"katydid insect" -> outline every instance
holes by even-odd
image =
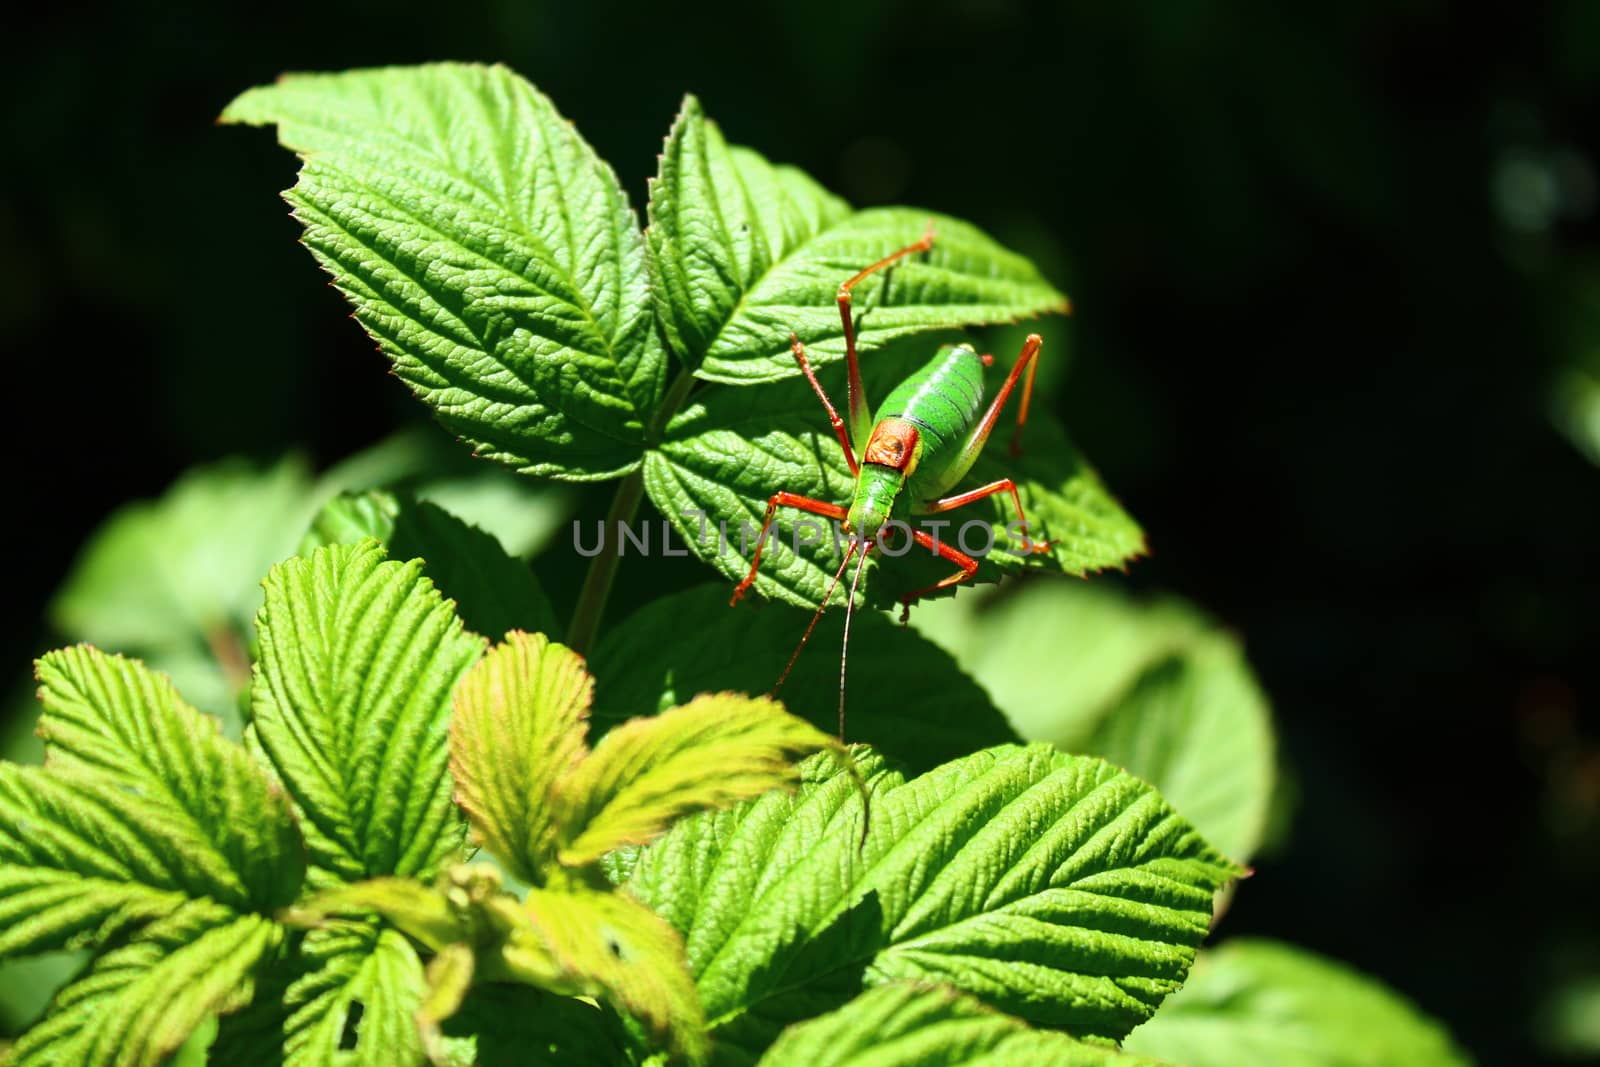
[[[943,345],[929,362],[894,388],[873,416],[869,413],[858,362],[851,290],[866,278],[908,256],[930,250],[935,239],[931,227],[923,238],[863,269],[841,284],[836,296],[846,342],[848,427],[814,375],[803,344],[791,333],[791,352],[822,404],[856,482],[848,506],[784,491],[770,495],[748,574],[734,589],[729,605],[736,604],[755,581],[765,544],[778,507],[792,508],[842,522],[842,531],[850,536],[849,547],[808,628],[773,692],[781,687],[853,556],[860,555],[846,602],[844,645],[848,647],[850,610],[866,557],[879,546],[887,522],[950,511],[999,493],[1010,493],[1027,552],[1047,552],[1050,543],[1030,541],[1025,534],[1027,522],[1015,482],[1005,477],[972,490],[946,495],[969,473],[995,427],[1003,406],[1020,378],[1024,384],[1010,453],[1017,457],[1031,399],[1040,335],[1029,335],[1013,367],[982,416],[983,371],[993,360],[965,344]],[[970,580],[979,569],[978,560],[906,522],[914,542],[960,568],[941,581],[902,595],[902,622],[912,602],[928,594]],[[841,666],[839,734],[844,733],[844,662]]]

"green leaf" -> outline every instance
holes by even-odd
[[[83,971],[90,957],[86,951],[55,951],[7,961],[0,965],[0,1034],[15,1034],[21,1032],[43,1015],[53,994]],[[4,1040],[0,1038],[0,1062],[3,1062]]]
[[[1594,372],[1577,367],[1568,367],[1558,375],[1549,391],[1549,407],[1551,420],[1555,426],[1584,457],[1594,464],[1600,467],[1600,372]]]
[[[751,149],[729,146],[693,97],[687,97],[666,142],[649,204],[651,262],[660,319],[675,348],[701,378],[740,384],[778,380],[799,374],[787,347],[790,331],[798,332],[819,364],[844,357],[843,332],[836,301],[839,285],[864,268],[923,237],[931,223],[937,232],[933,250],[898,264],[890,276],[874,275],[854,289],[860,349],[866,353],[895,337],[934,329],[999,322],[1067,309],[1066,298],[1046,282],[1028,260],[1007,251],[978,229],[964,222],[910,208],[879,208],[855,213],[798,170],[773,165]]]
[[[492,534],[513,557],[527,557],[561,528],[572,506],[572,489],[558,483],[537,481],[471,455],[437,425],[421,421],[335,463],[318,480],[314,495],[319,507],[340,494],[385,489],[433,503],[457,517]],[[327,536],[317,544],[351,539],[347,536]]]
[[[643,478],[651,499],[673,525],[686,548],[734,581],[744,578],[770,495],[784,490],[847,506],[854,484],[842,452],[810,384],[802,379],[735,390],[711,390],[695,398],[668,424],[661,444],[646,459]],[[1023,458],[1004,458],[1004,445],[992,442],[960,489],[1005,477],[1016,479],[1032,538],[1054,542],[1049,553],[1024,559],[1001,550],[1007,543],[1005,526],[1016,518],[1009,494],[995,495],[946,515],[941,540],[956,543],[962,524],[974,518],[990,524],[997,545],[977,579],[993,582],[1004,572],[1026,568],[1079,574],[1121,565],[1143,550],[1143,535],[1045,412],[1034,411],[1028,424]],[[765,596],[812,608],[820,602],[841,560],[828,524],[819,517],[782,509],[755,586]],[[918,547],[899,559],[873,558],[862,581],[870,603],[889,605],[898,594],[931,584],[956,569]],[[863,363],[868,394],[879,400],[932,356],[936,342],[915,339],[887,347]],[[844,398],[842,367],[818,376],[838,406]],[[975,527],[965,542],[980,552],[987,538]]]
[[[683,945],[675,929],[624,893],[583,890],[535,890],[529,892],[525,907],[540,940],[552,953],[566,980],[554,992],[602,998],[641,1023],[656,1044],[664,1043],[673,1060],[696,1064],[705,1062],[709,1051],[699,1000],[683,962]]]
[[[528,473],[579,481],[615,477],[636,467],[644,448],[646,424],[662,397],[665,360],[653,323],[642,234],[614,175],[538,90],[503,67],[440,64],[321,75],[294,75],[242,95],[225,110],[222,121],[277,125],[280,141],[305,160],[296,186],[286,195],[305,229],[304,241],[353,304],[358,319],[394,363],[396,372],[435,411],[443,424],[483,453]]]
[[[599,645],[591,661],[596,674],[595,719],[610,725],[632,715],[663,710],[706,691],[764,692],[771,689],[810,621],[810,614],[781,605],[728,607],[730,586],[712,584],[657,599],[613,627]],[[852,658],[849,664],[846,737],[870,743],[910,771],[924,771],[980,748],[1017,739],[982,689],[956,667],[952,657],[917,634],[874,611],[858,614],[852,622]],[[824,730],[834,730],[837,717],[842,609],[824,615],[785,683],[781,696],[786,709]]]
[[[274,567],[264,582],[266,597],[258,622],[260,653],[253,695],[255,734],[296,804],[314,868],[345,881],[390,873],[427,878],[461,846],[462,828],[451,801],[447,762],[447,724],[452,689],[482,653],[482,640],[465,632],[450,605],[421,573],[421,561],[387,561],[381,546],[370,540],[353,545],[330,545]]]
[[[1025,738],[1050,742],[1067,751],[1102,757],[1148,780],[1215,845],[1237,860],[1247,860],[1262,840],[1274,787],[1274,753],[1269,708],[1236,641],[1196,610],[1174,599],[1140,604],[1113,588],[1041,581],[992,598],[969,594],[913,611],[914,626],[946,650],[983,685]]]
[[[423,967],[412,945],[397,931],[373,924],[337,923],[305,934],[292,957],[287,957],[262,979],[260,992],[245,1011],[223,1018],[210,1062],[239,1067],[412,1067],[424,1061],[415,1016],[423,992]]]
[[[378,489],[343,493],[329,500],[316,514],[299,545],[298,555],[307,556],[320,547],[331,544],[352,544],[368,538],[376,539],[389,547],[400,508],[400,500],[394,492]]]
[[[539,634],[511,633],[478,663],[457,691],[451,728],[451,771],[457,786],[457,800],[470,817],[477,839],[521,880],[535,885],[543,882],[555,848],[555,814],[549,799],[556,781],[572,771],[585,754],[586,725],[594,684],[579,655]]]
[[[240,916],[211,901],[195,901],[142,931],[132,942],[99,958],[87,975],[64,988],[56,997],[46,1018],[13,1044],[4,1062],[9,1067],[56,1067],[63,1064],[100,1064],[121,1067],[157,1067],[212,1015],[232,1011],[249,1002],[253,990],[252,971],[277,946],[281,929],[263,916]]]
[[[771,699],[726,692],[703,695],[657,716],[634,719],[610,731],[587,757],[557,782],[553,800],[562,839],[558,859],[566,866],[579,867],[597,862],[605,853],[623,846],[649,843],[677,819],[697,811],[719,809],[798,782],[795,758],[828,748],[843,754],[841,745]]]
[[[1201,955],[1189,984],[1169,1001],[1154,1019],[1135,1030],[1124,1043],[1128,1050],[1192,1067],[1235,1067],[1243,1062],[1289,1067],[1463,1067],[1471,1061],[1455,1048],[1445,1030],[1393,991],[1342,964],[1284,944],[1261,940],[1234,940]]]
[[[0,952],[7,956],[102,943],[120,930],[175,911],[189,897],[214,889],[236,893],[238,885],[214,851],[192,869],[182,856],[167,856],[158,850],[166,815],[159,807],[116,799],[107,780],[92,775],[47,772],[40,768],[0,764]]]
[[[352,542],[375,536],[397,559],[422,558],[425,573],[443,594],[455,600],[458,614],[469,628],[495,640],[511,630],[551,631],[557,627],[554,610],[526,563],[512,558],[494,536],[467,523],[433,503],[418,500],[408,494],[373,490],[339,496],[323,507],[301,545],[302,556],[324,544]]]
[[[747,293],[819,232],[847,219],[851,208],[796,168],[773,165],[751,149],[727,146],[716,124],[706,119],[697,98],[687,95],[660,157],[659,176],[651,182],[648,237],[657,313],[673,348],[692,366],[697,365],[726,329],[749,329],[743,301]]]
[[[817,366],[845,358],[845,343],[835,296],[841,283],[879,259],[919,240],[931,224],[936,234],[933,248],[871,276],[853,290],[859,353],[870,353],[894,338],[969,325],[1010,322],[1043,313],[1068,311],[1067,299],[1042,278],[1028,259],[1007,251],[977,227],[954,218],[912,208],[885,207],[856,212],[804,244],[744,294],[739,313],[722,330],[697,372],[700,378],[739,384],[768,382],[800,375],[789,348],[789,333],[797,333]]]
[[[303,848],[284,795],[242,747],[222,738],[218,722],[185,704],[167,679],[134,660],[106,654],[86,645],[51,652],[38,660],[39,697],[45,708],[37,729],[46,746],[46,766],[57,771],[87,772],[107,780],[100,793],[107,797],[130,793],[138,798],[137,810],[150,813],[156,849],[207,873],[191,890],[241,910],[271,911],[294,900],[305,874]]]
[[[119,509],[94,532],[49,607],[51,623],[65,637],[144,656],[156,667],[171,672],[189,698],[236,729],[239,716],[233,694],[249,683],[246,641],[250,620],[260,601],[259,579],[269,566],[291,551],[312,510],[309,474],[301,461],[290,457],[264,469],[239,459],[187,470],[158,500],[135,503]]]
[[[908,782],[873,758],[863,761],[872,793],[870,822],[863,841],[863,802],[852,779],[823,757],[805,762],[806,780],[798,794],[771,793],[728,812],[685,819],[640,857],[628,887],[681,931],[709,1024],[728,1062],[751,1062],[785,1024],[838,1007],[861,989],[899,980],[948,982],[1003,1011],[1083,1037],[1120,1039],[1181,984],[1210,923],[1213,894],[1239,871],[1214,851],[1148,785],[1098,760],[1070,756],[1039,746],[986,749]]]
[[[291,457],[263,470],[237,459],[188,470],[158,500],[126,505],[105,522],[84,548],[50,607],[51,621],[67,636],[100,645],[140,651],[185,646],[218,627],[245,627],[259,602],[259,575],[291,549],[310,510],[307,498],[310,482],[304,463]]]
[[[0,764],[0,956],[96,945],[129,928],[172,913],[194,898],[205,898],[236,911],[272,911],[294,900],[306,871],[300,843],[285,799],[242,749],[222,739],[215,724],[181,702],[165,680],[136,663],[80,646],[50,654],[39,662],[47,768]]]
[[[1153,1061],[1082,1043],[1058,1032],[1035,1030],[1015,1019],[990,1010],[977,1001],[945,987],[895,983],[867,991],[838,1010],[788,1029],[759,1062],[759,1067],[961,1067],[967,1065],[1034,1067],[1162,1067]]]

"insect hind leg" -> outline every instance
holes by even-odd
[[[786,506],[836,520],[844,520],[848,514],[847,509],[841,506],[790,492],[781,491],[769,497],[763,522],[749,570],[746,576],[736,587],[730,599],[730,606],[736,605],[755,580],[769,531],[773,523],[777,508]]]

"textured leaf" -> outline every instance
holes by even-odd
[[[154,849],[206,873],[203,880],[188,884],[193,895],[206,895],[240,910],[270,911],[294,900],[305,873],[304,852],[285,797],[243,748],[221,737],[218,722],[186,705],[165,678],[134,661],[86,646],[76,646],[46,654],[35,666],[44,710],[37,729],[46,744],[46,767],[93,773],[109,780],[99,791],[107,798],[129,793],[138,798],[138,811],[150,813]]]
[[[567,866],[578,867],[597,862],[607,851],[626,845],[645,844],[660,834],[676,819],[696,811],[719,809],[798,782],[798,771],[793,759],[825,749],[841,750],[839,744],[771,699],[726,692],[703,695],[657,716],[634,719],[610,731],[587,757],[557,783],[554,800],[562,841],[558,859]]]
[[[0,764],[0,956],[98,944],[127,928],[167,915],[194,898],[206,898],[236,911],[271,911],[294,900],[306,872],[301,846],[285,799],[242,749],[222,739],[215,723],[182,703],[165,679],[130,661],[81,646],[49,654],[39,662],[47,768]]]
[[[167,821],[161,808],[109,796],[111,781],[96,777],[0,763],[0,945],[6,956],[101,943],[122,928],[170,913],[192,895],[203,895],[210,889],[238,893],[237,879],[213,852],[191,868],[183,856],[168,856],[157,846]]]
[[[586,726],[594,683],[585,670],[581,656],[539,634],[512,633],[479,662],[457,691],[451,731],[451,772],[457,784],[457,800],[470,817],[477,838],[520,879],[531,884],[542,884],[556,844],[550,794],[557,779],[571,771],[585,753]]]
[[[240,1067],[412,1067],[424,1061],[415,1015],[423,990],[423,967],[415,951],[401,933],[370,924],[340,923],[306,933],[294,956],[284,960],[263,980],[257,996],[246,1010],[224,1018],[211,1053],[211,1063]]]
[[[344,880],[387,874],[430,876],[461,844],[462,829],[450,799],[446,732],[451,690],[481,654],[482,641],[464,631],[451,606],[421,573],[421,562],[388,562],[376,541],[330,546],[274,567],[265,581],[266,597],[258,622],[260,653],[253,696],[256,735],[298,807],[313,866]]]
[[[356,316],[395,365],[396,373],[435,410],[445,426],[487,455],[529,473],[578,480],[612,477],[635,467],[643,450],[645,425],[662,395],[665,359],[654,328],[642,235],[616,177],[538,90],[504,68],[441,64],[294,77],[244,93],[226,109],[223,121],[278,125],[279,139],[305,161],[289,199],[305,229],[304,241],[355,307]]]
[[[648,455],[643,473],[650,498],[672,523],[688,549],[732,580],[744,578],[770,494],[785,490],[843,505],[849,502],[853,483],[846,460],[808,383],[801,379],[734,390],[712,390],[692,400],[668,425],[659,448]],[[947,520],[940,539],[981,550],[988,538],[976,526],[959,542],[962,524],[974,519],[990,524],[997,546],[977,578],[986,582],[1023,567],[1077,574],[1121,565],[1144,549],[1142,531],[1109,494],[1046,412],[1031,413],[1021,460],[1006,458],[1004,442],[995,440],[959,488],[971,488],[1005,476],[1016,479],[1033,538],[1054,542],[1050,553],[1023,559],[1006,551],[1006,524],[1016,519],[1009,495],[997,495],[934,519]],[[764,555],[756,588],[766,596],[813,608],[820,601],[841,559],[824,519],[784,509]],[[898,594],[933,583],[955,569],[918,547],[898,559],[870,561],[863,582],[870,603],[889,605]],[[863,371],[869,395],[878,401],[933,354],[937,341],[915,339],[891,345],[864,361]],[[842,367],[818,376],[838,406],[844,402]],[[1003,379],[992,370],[990,389]]]
[[[789,1029],[760,1060],[759,1067],[1021,1067],[1162,1067],[1153,1061],[1082,1043],[1059,1032],[1034,1030],[1015,1019],[985,1008],[980,1002],[943,987],[897,983],[866,991],[841,1009]]]
[[[468,523],[433,503],[418,500],[408,494],[373,490],[339,496],[323,507],[301,545],[302,556],[324,544],[354,542],[370,536],[382,541],[394,558],[422,558],[424,572],[442,593],[456,601],[458,615],[469,628],[495,640],[513,628],[547,632],[557,628],[553,608],[527,565],[509,555],[496,537]]]
[[[58,993],[46,1018],[19,1039],[3,1061],[8,1067],[58,1067],[65,1064],[93,1064],[108,1067],[157,1067],[213,1014],[231,1011],[248,1002],[252,992],[251,974],[259,962],[276,947],[281,929],[263,916],[240,916],[210,901],[195,901],[142,931],[134,941],[99,958],[90,972]]]
[[[851,209],[796,168],[772,165],[753,150],[727,146],[716,124],[706,120],[698,100],[687,96],[660,157],[659,176],[651,182],[648,235],[658,316],[677,353],[696,366],[726,328],[747,329],[742,301],[747,293],[810,238],[848,218]]]
[[[649,203],[651,261],[659,314],[672,344],[702,378],[743,384],[787,378],[799,374],[787,348],[790,331],[797,331],[819,362],[844,357],[843,332],[835,300],[839,285],[865,267],[920,239],[932,223],[937,235],[931,251],[899,264],[890,276],[875,275],[854,289],[860,348],[867,352],[896,336],[933,329],[1006,321],[1067,308],[1066,298],[1047,283],[1027,260],[1007,251],[970,224],[906,207],[855,212],[793,167],[775,167],[751,149],[728,146],[692,96],[687,98],[666,143]]]
[[[657,1044],[664,1042],[674,1061],[703,1063],[709,1053],[698,996],[683,963],[683,945],[676,931],[663,920],[625,894],[616,892],[532,890],[528,894],[525,906],[542,942],[551,949],[569,984],[553,991],[601,998],[640,1021]]]
[[[797,333],[818,365],[845,358],[845,344],[835,296],[841,283],[873,262],[920,239],[931,224],[937,233],[933,248],[868,278],[854,289],[859,352],[868,353],[897,337],[978,324],[1008,322],[1048,312],[1066,312],[1067,299],[1042,278],[1030,261],[1006,250],[978,228],[957,219],[912,208],[885,207],[856,212],[804,244],[744,293],[739,315],[730,321],[709,349],[697,374],[706,379],[744,384],[771,381],[800,374],[787,344],[790,332]]]
[[[1195,610],[1175,600],[1139,604],[1112,588],[1040,581],[992,599],[967,593],[950,602],[925,605],[913,613],[914,626],[945,649],[988,690],[1024,738],[1049,741],[1066,751],[1103,757],[1148,780],[1213,843],[1235,859],[1247,860],[1262,840],[1275,777],[1269,708],[1236,642]]]
[[[1236,940],[1202,954],[1189,984],[1169,1001],[1154,1019],[1135,1030],[1124,1043],[1127,1050],[1191,1067],[1233,1067],[1245,1063],[1271,1064],[1275,1067],[1465,1067],[1470,1061],[1453,1045],[1444,1029],[1389,989],[1339,963],[1284,944],[1257,940]]]
[[[1084,1036],[1119,1039],[1180,985],[1210,922],[1213,894],[1237,873],[1146,784],[1098,760],[1068,756],[1039,745],[981,751],[908,782],[867,760],[872,820],[862,841],[862,802],[851,779],[822,757],[806,761],[807,781],[798,794],[772,793],[728,812],[687,818],[640,857],[628,887],[684,934],[687,957],[719,1049],[729,1063],[751,1062],[785,1024],[838,1007],[861,989],[899,980],[945,981],[1027,1021]]]
[[[595,718],[608,725],[634,714],[663,710],[702,692],[770,690],[810,621],[810,614],[779,605],[728,607],[729,586],[704,585],[651,602],[609,630],[591,659],[597,678]],[[877,612],[857,614],[852,624],[852,657],[849,664],[846,738],[870,743],[910,771],[921,772],[979,748],[1017,739],[984,691],[957,668],[947,653]],[[825,614],[785,683],[781,696],[786,709],[828,732],[836,728],[843,610]]]

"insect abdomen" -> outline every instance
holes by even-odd
[[[942,346],[928,363],[904,380],[884,401],[875,416],[875,423],[894,416],[916,424],[921,436],[921,445],[916,466],[908,487],[914,491],[918,482],[935,480],[936,475],[944,471],[958,452],[977,416],[983,400],[983,362],[975,351],[967,345]]]

